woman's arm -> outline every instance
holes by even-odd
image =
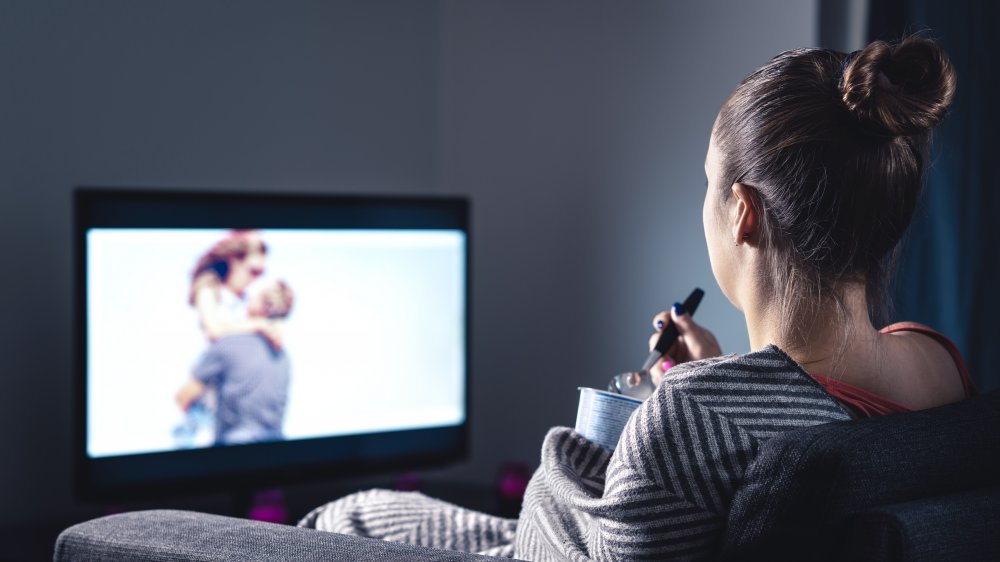
[[[262,318],[251,318],[236,320],[227,317],[218,302],[217,289],[210,286],[204,286],[198,289],[195,299],[195,307],[198,311],[202,327],[209,340],[213,341],[229,335],[246,334],[261,334],[277,349],[281,349],[282,344],[283,328],[282,321]]]
[[[658,559],[700,559],[712,557],[718,546],[725,523],[735,479],[742,474],[744,459],[749,458],[750,440],[739,440],[740,431],[725,419],[707,412],[690,394],[672,388],[668,381],[637,410],[626,427],[608,466],[607,482],[602,499],[608,509],[597,518],[590,539],[590,555],[595,559],[607,560]]]

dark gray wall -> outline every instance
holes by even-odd
[[[6,247],[0,289],[5,298],[0,347],[4,360],[0,409],[0,520],[29,519],[66,511],[70,503],[70,359],[71,325],[70,191],[74,185],[151,186],[388,193],[433,191],[436,181],[439,16],[436,4],[407,1],[351,2],[186,1],[4,2],[0,6],[0,229]]]
[[[610,375],[639,367],[645,357],[652,315],[686,296],[696,284],[708,293],[697,316],[716,333],[726,353],[749,350],[744,320],[719,291],[710,270],[700,215],[706,184],[702,169],[710,128],[720,105],[743,76],[782,50],[816,45],[816,1],[781,0],[753,1],[475,1],[450,0],[443,3],[441,184],[445,191],[470,194],[474,200],[476,317],[473,460],[458,471],[462,475],[492,475],[500,458],[537,465],[540,439],[551,425],[573,425],[578,385],[603,387]]]
[[[473,457],[465,464],[428,476],[489,482],[504,459],[536,465],[540,440],[549,426],[574,423],[577,385],[601,386],[615,372],[636,367],[645,355],[650,316],[699,285],[708,291],[698,317],[715,330],[726,351],[746,351],[748,344],[741,317],[725,300],[711,278],[701,225],[702,163],[710,126],[721,102],[743,75],[782,50],[816,43],[816,1],[612,1],[274,2],[0,2],[0,233],[8,243],[0,289],[7,299],[0,328],[0,350],[6,359],[0,396],[0,440],[5,443],[0,482],[1,522],[70,511],[70,188],[78,184],[281,189],[364,192],[442,192],[468,194],[473,198],[474,268]]]

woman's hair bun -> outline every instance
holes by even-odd
[[[840,90],[846,107],[864,120],[873,123],[892,136],[912,135],[928,131],[942,121],[954,97],[956,78],[952,65],[944,51],[932,40],[917,36],[909,36],[894,46],[882,41],[875,41],[850,56],[844,69]]]

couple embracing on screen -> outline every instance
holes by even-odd
[[[234,230],[199,258],[191,276],[189,304],[197,310],[201,327],[208,341],[208,346],[175,396],[178,406],[190,416],[210,418],[214,409],[213,445],[224,445],[279,440],[283,438],[282,429],[290,377],[290,363],[282,344],[284,321],[293,306],[293,292],[284,281],[273,281],[251,292],[250,288],[264,273],[268,249],[257,230]],[[180,446],[194,446],[189,442]]]

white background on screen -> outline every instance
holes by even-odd
[[[295,292],[295,306],[286,322],[284,341],[291,363],[291,380],[284,428],[286,439],[296,439],[450,425],[464,421],[464,235],[457,231],[397,230],[261,230],[268,252],[265,275],[256,285],[283,278]],[[88,455],[103,456],[174,449],[171,431],[183,416],[172,398],[207,345],[195,312],[187,303],[191,269],[200,254],[227,235],[226,230],[93,229],[88,232]]]

